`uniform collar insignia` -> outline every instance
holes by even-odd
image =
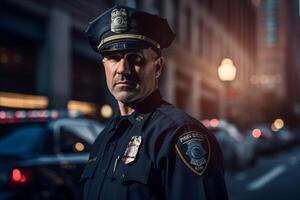
[[[121,9],[115,8],[117,9],[113,9],[111,13],[111,31],[115,33],[121,33],[126,31],[127,30],[128,30],[127,10],[124,8],[119,8]]]

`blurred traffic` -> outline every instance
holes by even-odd
[[[79,112],[69,111],[47,110],[18,110],[14,111],[0,111],[0,129],[1,133],[0,142],[0,199],[81,199],[82,191],[82,186],[79,181],[83,167],[88,159],[88,153],[94,140],[104,127],[104,124],[83,117]],[[277,119],[271,124],[264,123],[253,125],[250,129],[241,130],[238,126],[223,119],[206,119],[201,121],[216,137],[221,147],[223,153],[224,165],[227,172],[227,178],[252,169],[258,168],[262,159],[273,156],[279,155],[299,146],[300,140],[296,129],[292,129],[286,125],[282,119]],[[232,189],[230,183],[228,188]]]
[[[81,187],[79,181],[82,169],[88,159],[88,155],[91,145],[104,126],[96,121],[81,118],[75,113],[67,113],[54,110],[33,110],[29,111],[0,111],[0,130],[1,134],[0,143],[0,199],[81,199]]]
[[[223,153],[224,161],[225,168],[230,169],[238,169],[243,168],[255,163],[257,148],[255,138],[244,135],[238,130],[236,126],[224,120],[212,119],[210,120],[204,120],[203,122],[206,127],[215,135],[221,147]]]
[[[250,166],[254,165],[259,156],[264,156],[270,154],[275,154],[298,145],[300,143],[298,130],[296,129],[292,130],[291,128],[286,125],[284,125],[284,121],[281,119],[276,119],[273,123],[269,124],[263,123],[254,125],[250,128],[246,130],[241,130],[235,125],[223,119],[212,119],[208,119],[201,121],[216,137],[221,147],[223,153],[225,169],[230,170],[234,170],[243,169]]]

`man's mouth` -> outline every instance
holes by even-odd
[[[130,81],[120,81],[116,83],[115,86],[123,86],[132,87],[136,87],[137,83]]]

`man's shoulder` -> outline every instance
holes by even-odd
[[[153,119],[152,121],[151,119],[152,127],[159,130],[157,134],[160,135],[159,133],[165,134],[169,137],[174,138],[180,137],[185,134],[193,132],[198,133],[202,135],[211,135],[207,128],[198,120],[187,113],[185,112],[181,109],[169,103],[166,102],[160,106],[154,114]]]
[[[200,122],[196,119],[191,116],[179,108],[171,104],[166,102],[159,107],[155,113],[155,119],[158,121],[169,121],[170,123],[175,125],[179,127],[188,124],[199,124]]]

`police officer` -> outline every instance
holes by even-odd
[[[81,179],[84,184],[84,199],[93,200],[181,200],[209,200],[216,199],[220,200],[227,199],[227,193],[224,180],[221,151],[215,138],[200,122],[163,100],[158,90],[158,79],[162,72],[164,61],[161,50],[169,46],[175,37],[166,20],[154,15],[124,6],[114,6],[90,23],[87,32],[90,43],[94,50],[100,54],[105,71],[107,86],[118,103],[119,111],[118,115],[112,119],[96,140],[93,145],[88,162],[82,174]]]

